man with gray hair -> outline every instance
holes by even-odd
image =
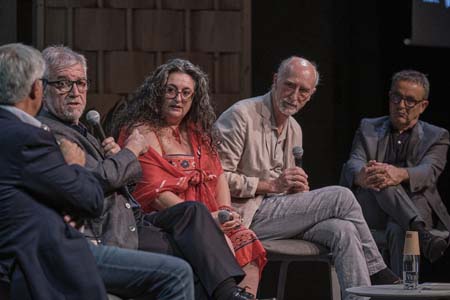
[[[44,99],[46,110],[42,110],[38,118],[47,125],[58,140],[66,139],[78,145],[86,158],[85,168],[98,179],[105,193],[103,212],[99,218],[84,218],[85,229],[84,233],[90,243],[100,274],[103,279],[108,292],[127,298],[155,297],[159,299],[194,299],[192,272],[188,264],[182,260],[171,256],[134,250],[138,247],[120,248],[127,244],[137,245],[137,230],[130,204],[121,194],[127,192],[125,183],[131,183],[140,176],[140,168],[136,158],[147,149],[146,142],[138,131],[133,131],[123,150],[116,144],[113,138],[106,138],[100,147],[95,139],[79,121],[86,104],[86,95],[88,87],[85,57],[66,47],[56,46],[44,49],[43,56],[47,64],[43,80],[46,84]],[[129,214],[131,214],[133,222],[128,219]],[[63,151],[65,156],[72,154]]]
[[[357,198],[361,205],[366,219],[371,228],[385,230],[391,268],[398,274],[402,274],[402,253],[406,229],[419,231],[421,253],[432,263],[442,256],[448,245],[446,237],[450,228],[450,217],[437,189],[437,181],[445,166],[449,144],[449,131],[418,119],[429,105],[429,82],[425,74],[414,70],[405,70],[394,74],[389,94],[389,116],[370,119],[363,119],[355,135],[350,156],[342,171],[341,184],[353,189]],[[440,229],[441,236],[430,234],[432,228]]]
[[[314,64],[303,58],[294,56],[283,61],[274,77],[271,91],[265,95],[237,102],[220,116],[216,123],[220,138],[218,149],[225,174],[229,184],[234,206],[242,216],[246,225],[256,233],[260,240],[299,238],[321,244],[331,249],[340,283],[346,299],[360,299],[345,292],[345,288],[374,284],[393,283],[399,280],[385,265],[364,219],[359,205],[349,189],[333,186],[310,191],[307,174],[301,167],[296,165],[292,152],[294,148],[302,146],[302,129],[292,116],[305,106],[315,92],[319,79],[319,75]]]
[[[0,121],[2,146],[0,150],[0,224],[0,277],[6,276],[10,282],[10,299],[32,299],[42,300],[55,299],[106,299],[105,289],[86,241],[78,231],[63,221],[62,212],[84,217],[99,217],[103,207],[103,193],[97,180],[80,166],[84,164],[84,155],[76,146],[65,140],[61,141],[62,146],[77,154],[65,161],[52,134],[40,128],[42,124],[34,117],[42,106],[44,62],[40,53],[31,47],[20,44],[9,44],[0,47]]]
[[[137,129],[132,130],[123,144],[123,148],[116,144],[112,136],[99,141],[90,133],[80,120],[85,108],[88,87],[86,62],[85,57],[65,46],[51,46],[43,50],[43,56],[47,63],[45,78],[47,85],[44,96],[45,108],[38,118],[49,127],[57,138],[65,138],[79,145],[86,155],[86,167],[101,181],[105,194],[105,208],[100,218],[86,220],[85,236],[98,244],[118,246],[117,247],[169,254],[183,258],[191,264],[195,273],[195,299],[224,299],[243,300],[253,298],[244,290],[237,287],[235,280],[241,280],[244,274],[227,245],[222,233],[204,205],[191,201],[178,204],[161,212],[144,214],[139,205],[129,192],[128,185],[135,183],[141,177],[141,168],[137,157],[146,150],[148,142]],[[108,273],[100,267],[101,275]]]

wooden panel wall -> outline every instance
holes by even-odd
[[[103,115],[120,99],[137,88],[146,76],[159,65],[171,58],[185,58],[200,66],[209,75],[212,93],[217,112],[221,112],[237,100],[251,95],[251,0],[35,0],[35,44],[40,50],[51,44],[64,44],[84,54],[88,60],[88,75],[93,84],[88,97],[88,106],[99,110]]]

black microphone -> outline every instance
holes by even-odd
[[[303,148],[299,146],[295,146],[292,150],[293,155],[295,160],[295,165],[298,167],[302,168],[302,159],[304,152]]]
[[[232,216],[230,212],[226,210],[219,210],[218,217],[219,223],[222,224],[223,224],[228,221],[232,220]]]
[[[101,142],[106,139],[106,136],[104,131],[100,122],[100,113],[95,110],[90,110],[86,115],[86,120],[93,128]]]

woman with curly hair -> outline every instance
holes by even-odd
[[[207,75],[187,60],[174,59],[158,67],[144,82],[115,117],[114,127],[121,130],[119,144],[136,128],[149,139],[150,145],[148,152],[139,158],[143,172],[143,177],[136,187],[134,195],[145,211],[163,210],[183,201],[200,201],[208,208],[217,221],[220,209],[228,211],[230,218],[220,225],[223,232],[231,241],[236,258],[246,275],[240,286],[248,288],[251,293],[256,294],[261,272],[266,262],[266,252],[254,232],[242,226],[240,217],[231,206],[230,193],[215,146],[218,142],[212,126],[216,118],[210,99]]]

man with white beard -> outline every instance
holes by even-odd
[[[239,101],[221,115],[215,124],[219,134],[218,149],[225,174],[229,184],[234,207],[243,218],[245,225],[256,233],[260,240],[292,239],[299,238],[326,246],[332,251],[340,283],[344,289],[355,286],[368,286],[372,284],[387,284],[399,282],[399,278],[387,268],[376,246],[358,203],[350,190],[342,187],[332,186],[310,191],[307,173],[300,167],[296,166],[292,152],[293,148],[302,146],[302,134],[301,127],[292,116],[304,107],[316,90],[319,74],[314,64],[302,57],[290,57],[282,62],[274,77],[271,91],[264,95]],[[344,293],[345,300],[362,298]]]

